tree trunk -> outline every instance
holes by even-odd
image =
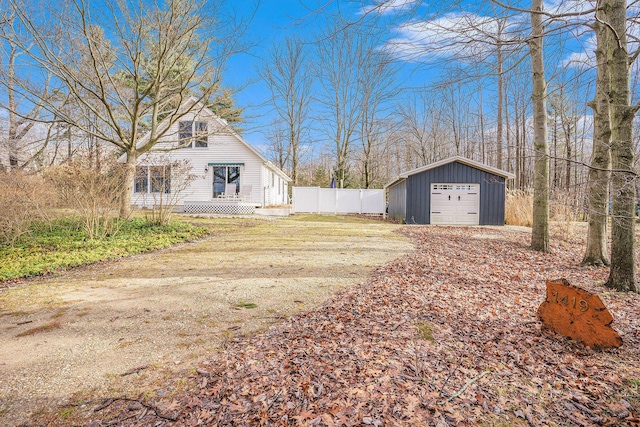
[[[566,172],[565,179],[565,189],[569,192],[571,188],[571,176],[572,156],[571,137],[572,127],[571,122],[572,118],[568,118],[564,114],[566,121],[564,127],[563,125],[566,148],[565,171]]]
[[[135,152],[127,152],[126,157],[124,179],[120,200],[120,210],[119,215],[121,219],[128,219],[131,213],[131,207],[133,187],[136,171],[136,164],[137,156]]]
[[[610,274],[605,286],[621,291],[632,291],[639,292],[635,254],[635,212],[635,187],[633,129],[633,120],[637,109],[630,105],[630,59],[628,55],[626,32],[626,0],[602,0],[602,7],[609,31],[607,55],[610,76],[609,103],[611,122],[612,188],[613,199],[612,210],[612,246]]]
[[[504,104],[504,112],[506,145],[507,149],[507,166],[504,170],[511,172],[514,172],[513,162],[514,158],[514,154],[513,152],[514,148],[511,143],[511,128],[509,104],[508,99]],[[515,183],[514,180],[508,180],[507,184],[510,189],[514,188]],[[505,90],[505,99],[506,97],[506,88]]]
[[[364,165],[364,188],[368,190],[371,186],[371,177],[370,164],[369,160],[365,160]]]
[[[18,140],[17,136],[19,123],[18,124],[19,119],[16,113],[17,107],[14,90],[15,88],[15,59],[17,54],[14,46],[10,46],[8,68],[7,73],[9,85],[8,91],[9,111],[9,124],[7,145],[8,161],[9,170],[14,170],[18,168]]]
[[[497,48],[497,88],[498,92],[497,107],[497,111],[496,160],[496,164],[497,168],[502,169],[503,167],[503,106],[504,102],[503,99],[504,89],[503,78],[504,80],[503,71],[503,59],[502,46],[499,40]],[[501,39],[502,22],[500,23],[498,27],[498,35],[500,41]]]
[[[542,12],[543,0],[532,0],[531,16],[532,36],[529,42],[531,59],[533,88],[532,95],[534,118],[534,147],[535,157],[534,180],[533,216],[531,248],[538,251],[549,252],[549,166],[547,136],[547,125],[546,104],[547,92],[544,72],[543,51],[543,34],[542,15],[537,12]]]
[[[588,232],[583,264],[599,266],[609,265],[609,259],[607,251],[607,216],[609,197],[608,189],[610,176],[611,159],[610,144],[611,134],[608,97],[609,87],[609,75],[606,57],[606,38],[609,32],[605,25],[596,22],[595,26],[597,41],[596,55],[597,63],[596,92],[594,100],[588,105],[593,109],[594,125],[593,148],[590,168],[588,174]],[[601,12],[598,12],[600,18]]]
[[[298,164],[299,160],[298,158],[299,138],[299,134],[296,133],[295,130],[297,126],[291,124],[290,129],[289,142],[291,150],[291,165],[292,175],[291,177],[293,185],[298,185]]]
[[[516,188],[523,190],[524,188],[522,177],[521,168],[521,150],[520,125],[519,123],[520,119],[519,110],[516,102],[515,109],[515,127],[516,161],[516,172],[515,170],[516,178]]]

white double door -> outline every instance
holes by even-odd
[[[459,184],[435,183],[431,185],[431,193],[430,224],[479,225],[479,184]]]

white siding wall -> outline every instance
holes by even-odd
[[[229,133],[210,135],[208,139],[208,147],[187,148],[161,153],[148,153],[140,157],[140,162],[150,161],[156,163],[168,159],[172,161],[189,160],[193,172],[197,177],[191,184],[190,188],[183,192],[177,205],[181,205],[186,201],[208,201],[213,199],[213,167],[207,165],[214,163],[242,163],[240,181],[241,188],[248,185],[252,186],[251,201],[261,205],[275,205],[282,204],[286,199],[278,195],[278,187],[272,188],[271,183],[271,176],[274,172],[264,164],[264,160],[261,158],[234,135]],[[137,193],[133,193],[133,204],[150,207],[153,203],[153,198]],[[168,132],[168,139],[173,141],[177,140],[178,124],[176,123]],[[285,180],[275,173],[275,181],[276,185]],[[209,120],[209,132],[213,126],[219,126],[215,120]],[[186,116],[183,121],[196,120],[191,116]],[[162,144],[158,144],[157,148],[162,148]],[[204,173],[206,167],[209,171]]]
[[[263,170],[263,186],[265,206],[273,206],[289,204],[288,195],[288,182],[279,174],[270,167],[264,165]]]

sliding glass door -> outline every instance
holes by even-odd
[[[213,197],[215,198],[223,194],[229,195],[227,190],[227,184],[235,184],[235,186],[229,186],[236,195],[240,189],[240,166],[227,166],[213,165]]]

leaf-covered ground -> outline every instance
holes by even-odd
[[[583,242],[575,240],[553,245],[553,254],[542,254],[528,250],[529,233],[503,229],[448,227],[404,227],[402,231],[414,239],[419,249],[379,269],[367,283],[339,294],[317,310],[299,314],[261,334],[233,340],[226,349],[205,362],[191,377],[194,386],[188,393],[135,404],[125,400],[104,402],[92,416],[109,418],[93,425],[115,422],[119,425],[194,425],[459,426],[620,426],[640,424],[640,295],[614,293],[601,286],[607,276],[606,269],[580,267]],[[535,312],[545,296],[545,280],[560,278],[599,294],[615,318],[613,327],[621,333],[625,344],[616,350],[596,351],[542,329]]]

